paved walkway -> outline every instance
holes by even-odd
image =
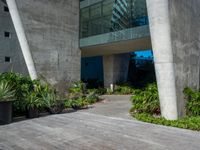
[[[91,106],[92,107],[86,110],[82,110],[83,112],[87,112],[95,114],[104,115],[104,116],[117,117],[127,119],[132,119],[132,118],[129,113],[129,111],[131,107],[131,103],[130,98],[132,96],[127,95],[123,96],[125,95],[105,95],[100,98],[104,99],[104,100]]]
[[[96,111],[90,109],[88,110],[71,113],[55,115],[14,123],[6,126],[0,126],[0,150],[200,150],[200,132],[167,127],[150,124],[128,119],[118,118],[123,114],[119,111],[115,111],[120,115],[114,117],[104,116],[104,114],[97,114],[97,110],[104,109],[103,103],[95,104]],[[109,99],[105,104],[109,103]],[[122,106],[124,104],[119,102]],[[111,106],[115,105],[110,104]],[[106,108],[105,112],[107,112]]]

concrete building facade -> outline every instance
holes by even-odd
[[[28,71],[26,66],[25,63],[18,40],[11,17],[10,16],[9,10],[6,3],[0,1],[0,71],[3,72],[10,72],[10,71],[22,73],[28,75]]]
[[[52,84],[62,91],[65,86],[66,82],[76,81],[80,79],[80,63],[81,53],[79,47],[79,0],[61,0],[57,1],[45,0],[7,0],[7,3],[15,29],[16,30],[20,46],[30,75],[33,79],[41,76],[44,77]]]
[[[189,86],[199,90],[200,73],[199,75],[200,51],[200,13],[198,10],[200,6],[200,1],[196,0],[93,0],[5,0],[1,0],[0,3],[1,8],[8,7],[10,14],[0,11],[1,21],[0,28],[1,34],[0,38],[1,62],[1,72],[9,71],[11,67],[15,71],[30,75],[34,79],[43,76],[52,84],[62,91],[66,82],[80,80],[80,61],[81,57],[99,56],[103,56],[104,72],[104,84],[106,87],[119,81],[124,81],[127,74],[128,64],[128,57],[125,53],[138,50],[152,49],[154,54],[156,75],[162,114],[166,119],[177,119],[185,114],[184,108],[185,102],[183,92],[184,87]],[[8,34],[7,31],[11,33],[8,39],[2,36]],[[4,63],[10,59],[8,57],[12,58],[8,65]],[[79,34],[79,25],[80,27],[80,37]]]

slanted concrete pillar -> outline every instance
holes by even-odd
[[[160,101],[161,109],[162,116],[166,118],[171,120],[176,119],[185,115],[185,102],[184,98],[183,89],[187,86],[198,89],[199,87],[199,77],[200,43],[200,18],[198,17],[200,14],[198,10],[200,6],[200,1],[194,0],[189,1],[187,0],[147,0],[147,5],[150,27],[151,38],[153,51],[155,59],[155,65],[156,75]]]
[[[56,87],[60,92],[64,92],[66,87],[66,83],[74,81],[80,80],[80,68],[81,52],[79,48],[79,0],[51,0],[53,1],[45,0],[7,0],[8,5],[10,12],[17,34],[26,62],[28,68],[31,76],[33,74],[32,78],[41,77],[45,77],[47,81]]]
[[[37,74],[33,60],[29,45],[26,37],[24,28],[20,17],[19,12],[17,7],[16,2],[15,0],[6,0],[7,4],[8,5],[10,14],[15,28],[16,32],[21,48],[24,58],[29,74],[32,80],[37,79]]]
[[[103,56],[103,61],[104,79],[104,87],[110,87],[111,84],[115,85],[118,82],[126,82],[127,80],[128,74],[128,70],[130,58],[130,55],[128,54],[118,54],[116,55],[107,55]]]
[[[162,116],[166,118],[167,119],[177,119],[178,117],[177,103],[177,99],[175,81],[175,77],[173,60],[173,56],[171,38],[170,30],[169,9],[169,5],[168,0],[147,0],[148,16],[149,14],[150,29],[152,45],[155,60],[155,67],[157,82],[159,93],[160,103]]]

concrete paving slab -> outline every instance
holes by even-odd
[[[130,99],[131,95],[104,95],[100,98],[104,100],[92,105],[89,109],[85,110],[82,110],[82,111],[91,113],[96,114],[104,115],[105,116],[116,117],[128,119],[134,119],[130,116],[129,111],[131,107],[131,103]]]
[[[129,105],[128,102],[129,97],[124,98],[123,96],[105,96],[105,102],[97,103],[93,108],[76,112],[63,114],[54,115],[18,122],[4,126],[0,126],[0,150],[200,150],[200,132],[198,132],[170,127],[163,126],[140,122],[127,117],[127,113]],[[113,110],[115,106],[117,110]],[[116,106],[113,102],[117,103]],[[104,106],[106,104],[109,106]],[[110,111],[113,112],[109,114]]]

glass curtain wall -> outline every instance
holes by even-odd
[[[146,4],[146,0],[102,0],[102,1],[89,6],[85,7],[80,10],[80,37],[82,38],[100,34],[117,31],[129,28],[131,28],[139,26],[148,25],[148,21]]]

